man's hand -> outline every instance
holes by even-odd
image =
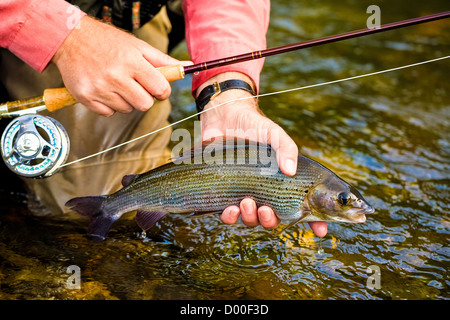
[[[161,73],[157,71],[156,67],[179,64],[180,62],[154,48],[130,34],[89,17],[85,16],[65,40],[52,59],[57,66],[61,74],[65,85],[75,99],[98,114],[110,116],[116,111],[123,113],[127,113],[135,109],[146,111],[154,104],[154,98],[162,100],[169,97],[171,90],[170,85]]]
[[[282,172],[290,176],[295,175],[297,169],[298,149],[295,143],[282,128],[261,113],[254,98],[237,101],[211,109],[214,106],[227,101],[251,96],[248,92],[238,89],[233,89],[221,93],[205,107],[205,110],[212,109],[201,115],[202,127],[202,139],[206,140],[218,136],[231,135],[243,138],[249,138],[248,133],[254,133],[258,135],[254,138],[260,142],[270,144],[276,151],[278,164]],[[240,206],[229,206],[222,212],[221,219],[224,223],[232,224],[236,222],[240,214],[243,223],[249,226],[255,226],[259,224],[268,229],[276,228],[280,222],[271,208],[267,206],[257,207],[255,202],[250,197],[241,201]],[[251,79],[241,73],[227,72],[215,76],[202,85],[197,91],[197,96],[204,87],[216,81],[220,82],[230,79],[238,79],[246,81],[251,84]],[[327,226],[325,222],[311,222],[310,226],[316,235],[322,237],[327,234]]]

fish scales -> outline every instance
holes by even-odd
[[[123,189],[108,200],[108,206],[116,211],[119,207],[126,212],[135,210],[144,204],[146,208],[150,208],[154,210],[166,210],[177,213],[204,211],[217,211],[225,209],[230,204],[238,205],[241,200],[246,197],[252,198],[260,205],[269,205],[281,213],[292,208],[300,206],[304,196],[304,191],[309,189],[313,185],[304,183],[304,188],[299,188],[298,184],[293,183],[291,178],[284,175],[276,167],[276,172],[270,168],[265,175],[261,174],[266,167],[248,164],[236,165],[222,165],[219,169],[215,166],[204,163],[200,165],[176,164],[171,163],[163,167],[158,174],[141,176],[132,186]],[[300,174],[296,176],[296,180],[316,181],[319,175],[308,169],[308,162],[306,158],[299,162],[299,168],[303,163],[304,167]]]
[[[91,222],[88,233],[92,236],[104,239],[111,226],[123,213],[138,210],[136,218],[141,227],[146,229],[168,213],[194,213],[199,214],[220,212],[230,205],[238,206],[244,198],[254,199],[258,207],[264,205],[270,206],[281,220],[363,222],[364,214],[374,211],[356,190],[328,169],[310,158],[299,155],[296,176],[287,176],[282,173],[277,164],[275,151],[267,144],[250,145],[247,140],[234,140],[230,147],[229,140],[203,143],[200,149],[194,149],[171,162],[142,174],[127,176],[122,180],[124,187],[115,193],[105,196],[75,198],[67,202],[67,206],[84,215],[91,217]]]

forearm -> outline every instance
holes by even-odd
[[[209,0],[185,0],[183,4],[186,18],[186,40],[191,59],[195,63],[206,61],[259,50],[266,48],[266,40],[265,36],[269,22],[270,4],[269,0],[221,1],[215,2],[213,6]],[[249,83],[254,85],[257,92],[259,85],[259,77],[264,61],[260,59],[204,71],[193,77],[193,92],[198,91],[200,86],[204,87],[207,80],[221,73],[232,71],[241,73],[251,79]]]

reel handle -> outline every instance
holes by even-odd
[[[73,97],[65,87],[61,88],[45,89],[43,96],[9,102],[0,105],[0,118],[3,116],[8,116],[9,113],[39,107],[45,106],[48,110],[52,112],[77,103],[76,99]],[[174,65],[156,68],[160,72],[161,72],[168,82],[179,80],[184,78],[185,74],[183,65]]]

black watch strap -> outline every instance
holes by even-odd
[[[232,89],[241,89],[251,93],[254,97],[256,94],[250,85],[246,82],[242,80],[232,79],[234,80],[227,80],[220,83],[216,82],[204,88],[200,93],[196,100],[196,106],[198,112],[202,112],[207,103],[214,99],[218,94],[224,91]]]

